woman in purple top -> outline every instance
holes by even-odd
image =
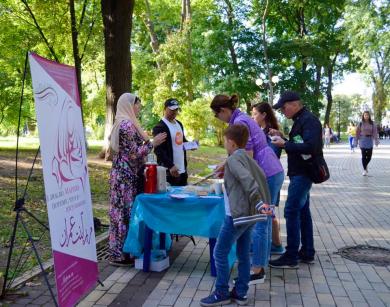
[[[279,184],[280,178],[284,178],[284,170],[279,160],[274,152],[268,145],[266,136],[262,130],[255,121],[246,114],[242,112],[237,108],[238,102],[238,96],[216,95],[212,101],[210,106],[214,113],[216,118],[229,124],[229,125],[240,124],[247,126],[249,133],[249,137],[246,149],[247,153],[255,160],[264,172],[266,176],[271,195]],[[253,258],[251,279],[249,284],[255,284],[264,282],[265,276],[264,268],[267,266],[270,254],[272,230],[271,225],[271,217],[269,217],[266,222],[257,222],[253,231]],[[216,173],[223,172],[223,163],[216,168]],[[280,186],[279,189],[276,194],[280,191]]]
[[[368,176],[368,165],[371,160],[373,149],[374,142],[377,147],[379,143],[378,133],[376,125],[371,118],[369,111],[364,111],[362,115],[362,119],[357,128],[355,141],[354,142],[356,147],[358,143],[361,150],[362,156],[363,176]]]

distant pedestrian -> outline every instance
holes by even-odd
[[[325,143],[325,147],[328,148],[330,147],[330,143],[332,136],[332,130],[329,125],[330,124],[325,124],[325,128],[323,130],[325,131],[323,131]]]
[[[301,101],[298,93],[291,91],[286,91],[281,96],[277,104],[272,107],[275,109],[280,109],[285,117],[294,121],[293,125],[289,134],[289,140],[282,139],[280,131],[274,130],[270,130],[270,134],[275,136],[272,142],[277,146],[285,149],[288,157],[288,175],[290,179],[287,199],[285,203],[284,215],[286,220],[287,238],[286,251],[279,259],[269,261],[270,267],[281,268],[288,268],[293,269],[298,268],[298,260],[308,263],[313,263],[315,254],[312,219],[310,211],[310,192],[312,185],[312,181],[310,175],[310,159],[314,156],[322,155],[322,129],[321,124],[317,117],[304,107]]]
[[[354,150],[355,146],[354,146],[356,135],[356,130],[357,130],[356,126],[354,122],[351,122],[347,130],[349,142],[351,153],[355,151]]]
[[[369,111],[364,111],[362,115],[362,119],[357,128],[355,143],[357,147],[358,143],[361,150],[362,156],[363,176],[368,176],[368,165],[371,160],[372,156],[374,142],[377,147],[379,144],[378,134],[376,125],[372,119]]]

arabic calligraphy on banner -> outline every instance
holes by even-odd
[[[76,79],[75,68],[53,62],[31,53],[29,56],[41,150],[42,164],[52,246],[58,296],[58,302],[60,306],[73,306],[85,292],[89,290],[96,283],[98,276],[95,235],[94,230],[91,198],[87,164],[86,146]]]

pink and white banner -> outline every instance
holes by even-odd
[[[58,296],[58,302],[60,306],[73,306],[85,292],[95,285],[98,278],[98,272],[91,197],[87,164],[86,145],[82,120],[75,68],[50,61],[30,52],[29,58],[33,87],[40,142],[44,181],[52,247],[53,252],[55,273]]]

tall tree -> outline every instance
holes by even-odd
[[[131,63],[130,44],[132,25],[132,19],[134,4],[134,0],[117,0],[113,1],[107,0],[102,0],[101,3],[104,29],[105,49],[106,94],[106,117],[104,138],[106,142],[105,149],[108,149],[108,140],[116,112],[116,106],[118,98],[122,93],[131,91],[132,73]]]
[[[346,20],[346,25],[348,29],[346,37],[353,50],[353,55],[361,61],[361,70],[370,78],[373,88],[373,103],[375,120],[380,123],[388,101],[390,84],[390,33],[389,29],[390,19],[390,1],[383,1],[357,0],[359,1],[352,1],[347,8],[345,16]]]

